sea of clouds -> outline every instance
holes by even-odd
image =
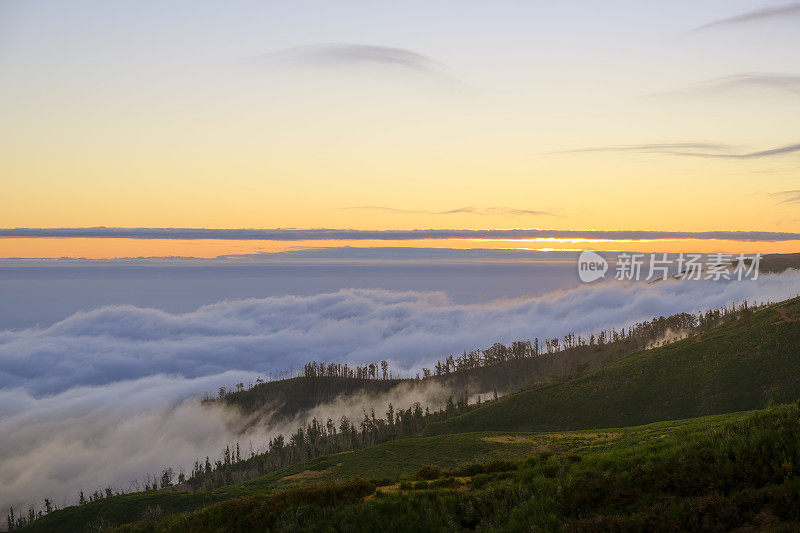
[[[225,301],[180,314],[131,306],[113,306],[80,313],[46,327],[0,332],[0,506],[25,506],[48,497],[60,505],[74,503],[79,490],[89,491],[109,485],[129,490],[131,481],[168,466],[189,468],[196,458],[218,455],[224,445],[236,442],[259,449],[278,431],[291,430],[302,418],[280,427],[252,427],[237,414],[220,407],[202,407],[197,398],[220,387],[293,368],[298,369],[309,360],[355,363],[389,360],[392,367],[413,375],[436,359],[498,342],[561,336],[570,331],[582,334],[685,311],[699,311],[737,302],[777,301],[800,294],[800,271],[791,271],[740,282],[684,281],[641,283],[606,282],[540,296],[484,303],[456,304],[444,293],[373,290],[346,290],[309,296],[291,296]],[[364,406],[382,413],[391,394],[323,407],[308,416],[358,413]],[[435,401],[440,391],[421,392],[417,399]]]

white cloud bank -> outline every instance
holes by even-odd
[[[222,302],[182,314],[125,306],[106,307],[73,316],[46,328],[0,332],[0,487],[0,506],[25,505],[47,496],[60,504],[73,502],[78,489],[90,490],[110,484],[125,489],[130,481],[167,466],[190,465],[196,458],[215,454],[233,440],[262,447],[269,435],[280,428],[251,428],[247,435],[238,435],[244,421],[221,409],[203,409],[193,397],[233,383],[316,360],[355,363],[385,359],[413,373],[434,359],[500,341],[561,336],[570,331],[581,334],[679,312],[714,308],[730,302],[781,300],[800,293],[800,272],[788,271],[782,274],[762,276],[758,281],[728,282],[601,283],[539,297],[464,305],[454,304],[442,293],[348,290],[325,294]],[[382,413],[384,397],[375,409]],[[346,405],[348,412],[362,406]]]

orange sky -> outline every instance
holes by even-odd
[[[97,238],[0,238],[0,258],[22,257],[33,258],[85,257],[92,258],[185,256],[207,258],[229,255],[276,252],[309,248],[346,246],[359,247],[406,247],[512,249],[545,250],[549,249],[614,251],[619,250],[645,252],[760,253],[791,253],[800,251],[800,243],[795,241],[779,242],[745,242],[693,239],[638,241],[559,240],[549,239],[527,240],[490,240],[454,239],[403,241],[299,241],[294,242],[207,240],[172,240]]]

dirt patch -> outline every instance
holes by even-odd
[[[305,481],[318,478],[323,477],[330,472],[330,468],[322,470],[307,470],[291,475],[284,477],[279,481],[286,482],[294,482]]]
[[[498,435],[494,436],[481,437],[484,442],[491,442],[507,444],[526,443],[535,442],[534,440],[528,437],[517,435]]]
[[[790,315],[786,307],[779,307],[777,309],[779,316],[779,322],[795,322],[800,321],[800,316],[794,314]]]
[[[566,433],[549,433],[544,436],[555,438],[577,438],[591,440],[607,440],[616,438],[621,436],[621,433],[605,432],[572,432]]]

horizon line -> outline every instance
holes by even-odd
[[[0,238],[72,238],[166,240],[253,240],[276,241],[351,240],[383,240],[387,241],[467,239],[496,240],[551,239],[588,239],[618,241],[679,240],[691,239],[704,240],[723,240],[745,242],[759,242],[800,241],[800,232],[785,232],[726,230],[693,232],[686,231],[632,230],[588,230],[526,229],[424,229],[398,230],[373,230],[314,228],[307,229],[289,228],[260,229],[254,228],[153,228],[135,227],[131,228],[98,226],[92,227],[31,228],[0,228]]]

